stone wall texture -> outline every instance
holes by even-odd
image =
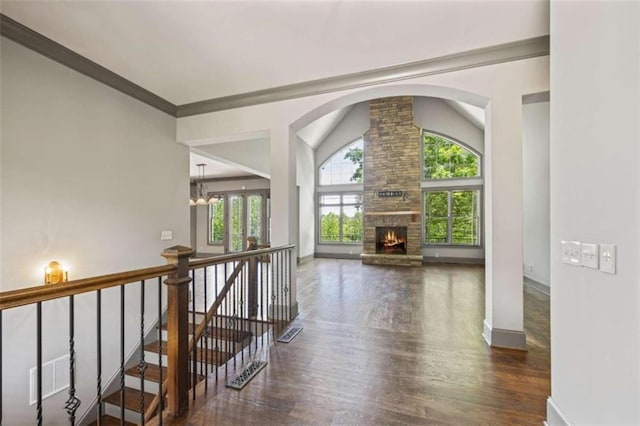
[[[370,101],[370,128],[364,136],[364,219],[363,263],[410,265],[421,264],[421,260],[417,262],[417,256],[421,256],[421,221],[420,223],[422,156],[421,129],[413,124],[413,98],[409,96],[376,99]],[[375,256],[375,226],[407,226],[407,256],[399,255],[383,255]],[[402,191],[402,196],[386,197],[378,196],[380,191]]]

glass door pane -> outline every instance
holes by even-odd
[[[229,252],[238,252],[244,250],[244,242],[245,238],[243,234],[244,229],[243,224],[243,197],[239,195],[229,195],[228,199],[229,205]]]
[[[252,236],[256,238],[259,244],[263,244],[262,223],[262,195],[249,195],[247,198],[247,237]]]

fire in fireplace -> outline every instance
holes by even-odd
[[[394,254],[407,255],[407,227],[376,227],[376,254]]]

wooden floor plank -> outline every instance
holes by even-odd
[[[550,393],[549,322],[549,297],[527,287],[524,291],[525,315],[524,321],[528,344],[528,352],[487,347],[481,336],[484,316],[484,267],[475,265],[429,265],[422,267],[389,267],[362,265],[359,261],[317,259],[299,266],[297,288],[300,314],[297,320],[305,328],[290,344],[277,343],[269,350],[267,367],[240,391],[224,388],[224,380],[210,381],[208,394],[191,405],[188,416],[168,422],[175,425],[300,424],[354,424],[539,425],[545,420],[546,400]]]

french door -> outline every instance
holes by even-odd
[[[225,247],[227,252],[238,252],[246,249],[246,239],[251,236],[256,238],[259,244],[268,244],[268,214],[267,210],[268,204],[268,193],[260,192],[262,193],[232,193],[226,194],[226,237]]]

